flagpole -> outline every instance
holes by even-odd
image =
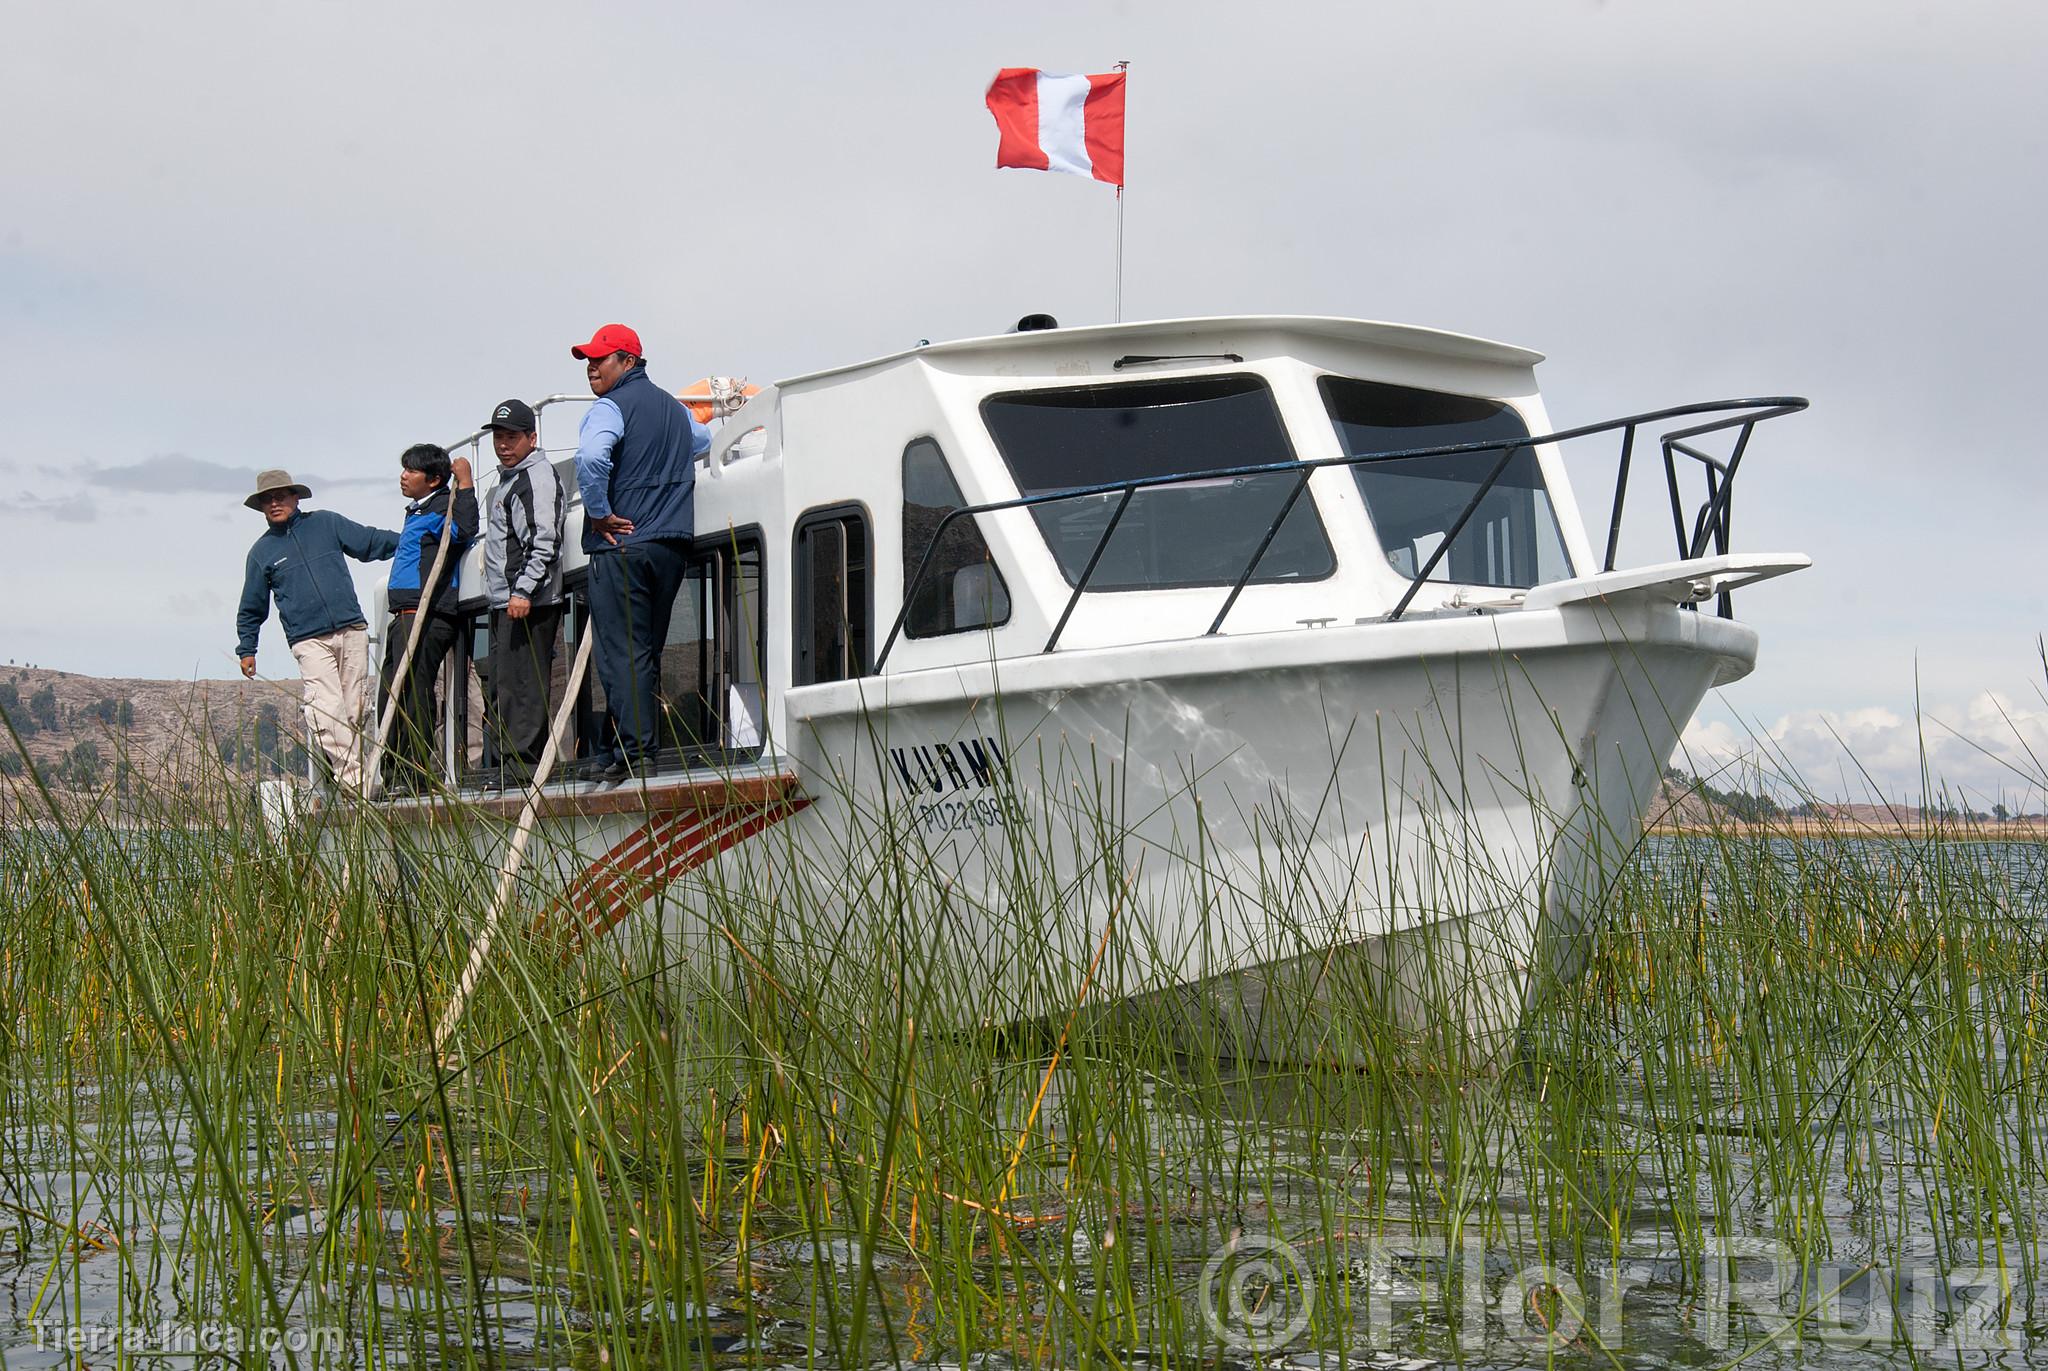
[[[1115,322],[1121,323],[1123,304],[1123,262],[1124,220],[1123,187],[1117,186],[1116,191],[1117,220],[1116,229],[1115,278]]]
[[[1123,199],[1124,187],[1120,182],[1116,187],[1115,302],[1115,322],[1121,323],[1123,310],[1124,203]],[[1127,75],[1130,63],[1127,59],[1114,64],[1117,70]]]

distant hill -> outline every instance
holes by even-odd
[[[99,677],[39,668],[0,666],[0,711],[12,723],[28,755],[25,763],[13,740],[0,729],[0,821],[44,815],[45,805],[26,775],[29,764],[74,811],[109,798],[114,818],[143,809],[151,793],[201,797],[240,792],[265,776],[306,774],[297,682],[230,680],[174,681]],[[1785,810],[1769,799],[1675,772],[1665,778],[1645,818],[1646,827],[1661,832],[1739,831],[1747,827],[1786,832],[1857,835],[1961,829],[1983,837],[2048,838],[2048,816],[1925,811],[1905,804],[1822,802]]]
[[[1734,789],[1723,790],[1701,779],[1680,773],[1666,776],[1645,818],[1646,828],[1665,833],[1758,830],[1810,835],[1876,836],[1889,834],[1964,833],[1974,837],[2029,839],[2048,838],[2048,815],[1985,812],[1954,808],[1937,811],[1903,803],[1890,804],[1817,801],[1786,807],[1769,798]]]
[[[26,772],[32,764],[48,786],[75,806],[101,795],[112,795],[116,809],[133,808],[152,790],[205,794],[201,780],[228,772],[251,780],[289,770],[305,772],[297,684],[235,680],[171,681],[97,677],[38,668],[0,666],[0,707],[21,743],[0,730],[0,819],[40,814],[45,809]]]

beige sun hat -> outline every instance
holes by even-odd
[[[310,498],[312,493],[307,486],[295,482],[289,472],[283,469],[269,469],[258,473],[255,491],[244,500],[245,505],[253,510],[260,510],[263,496],[275,490],[289,490],[303,499]]]

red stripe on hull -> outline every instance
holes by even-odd
[[[687,873],[810,806],[810,799],[795,799],[766,806],[742,805],[670,813],[651,818],[589,864],[535,924],[537,929],[557,931],[570,951],[613,930],[627,917]]]

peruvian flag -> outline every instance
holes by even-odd
[[[986,103],[1000,130],[997,167],[1045,170],[1090,177],[1122,188],[1124,177],[1125,73],[1068,76],[1029,68],[1002,68],[988,89]]]

